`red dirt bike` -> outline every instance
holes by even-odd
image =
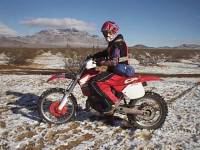
[[[49,77],[48,82],[58,78],[65,78],[72,79],[66,89],[60,88],[53,88],[49,89],[42,93],[39,98],[38,105],[39,113],[43,119],[50,123],[60,124],[65,123],[69,121],[75,117],[77,109],[77,101],[75,97],[72,92],[77,84],[79,84],[81,88],[83,94],[88,97],[86,101],[86,110],[90,110],[92,109],[104,115],[107,111],[111,109],[111,105],[109,100],[103,98],[96,95],[91,95],[91,90],[89,86],[88,82],[91,78],[100,72],[95,70],[96,65],[92,59],[85,59],[81,66],[79,71],[75,74],[76,73],[66,74],[68,73],[53,75],[50,79]],[[142,76],[138,75],[133,77],[124,77],[124,79],[118,82],[120,83],[112,88],[113,93],[121,99],[121,103],[116,109],[115,113],[127,115],[128,122],[135,127],[145,129],[156,129],[161,127],[164,122],[167,115],[168,111],[167,105],[163,98],[158,94],[150,91],[145,91],[144,86],[147,85],[146,81],[162,80],[158,77],[154,76]]]

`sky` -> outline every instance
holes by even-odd
[[[55,28],[74,28],[94,34],[102,36],[100,30],[103,23],[108,20],[116,22],[120,28],[120,32],[129,46],[140,44],[157,47],[164,46],[176,46],[184,43],[191,44],[200,44],[200,0],[122,0],[49,0],[0,0],[0,35],[11,36],[19,35],[20,36],[31,35],[44,29]]]

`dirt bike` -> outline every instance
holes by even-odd
[[[92,95],[90,86],[88,81],[95,76],[100,72],[95,69],[96,65],[92,59],[86,58],[82,64],[78,73],[68,73],[52,75],[48,80],[48,82],[58,78],[65,78],[70,79],[70,82],[66,89],[60,88],[52,88],[47,90],[43,92],[39,98],[38,103],[38,109],[40,114],[43,119],[50,123],[60,124],[65,123],[69,121],[76,116],[77,108],[77,101],[75,97],[72,92],[77,84],[79,84],[81,88],[83,95],[87,96],[86,105],[86,111],[94,110],[98,112],[103,115],[110,110],[112,106],[110,101],[102,97],[96,95]],[[148,81],[162,80],[158,77],[154,76],[148,76],[136,75],[133,77],[124,77],[122,81],[119,81],[119,85],[112,87],[112,92],[121,100],[120,104],[116,109],[115,113],[127,115],[128,122],[135,127],[145,129],[156,129],[161,127],[164,122],[167,115],[168,111],[167,105],[163,98],[158,94],[150,91],[145,91],[144,86],[146,86]]]

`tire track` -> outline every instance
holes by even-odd
[[[173,106],[172,106],[175,101],[180,98],[192,91],[193,89],[197,88],[200,84],[200,82],[195,83],[192,87],[191,87],[187,89],[178,95],[179,96],[174,97],[167,101],[168,107],[173,108]]]
[[[52,68],[45,69],[31,68],[27,67],[13,66],[9,67],[11,66],[4,66],[0,65],[1,69],[0,70],[0,74],[8,74],[25,75],[39,75],[37,74],[44,75],[49,75],[59,73],[64,73],[69,72],[69,70],[63,69],[50,69]],[[180,77],[195,78],[199,78],[200,76],[200,74],[169,74],[153,73],[148,73],[138,72],[134,75],[153,75],[158,76],[164,78],[171,77],[175,77],[182,78]]]

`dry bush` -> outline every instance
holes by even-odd
[[[41,52],[37,50],[32,48],[0,48],[0,53],[5,53],[5,55],[9,58],[8,62],[9,60],[9,64],[23,65],[28,63],[27,60],[30,59],[34,59],[38,54],[39,56],[39,52]]]
[[[143,49],[129,48],[130,53],[131,53],[133,58],[134,58],[141,62],[140,63],[144,65],[151,64],[155,65],[158,63],[167,61],[172,62],[179,62],[179,60],[184,59],[186,59],[187,60],[196,58],[196,60],[200,60],[200,50],[188,49],[159,49],[155,48]]]
[[[70,58],[75,61],[76,59],[76,62],[81,62],[87,55],[95,53],[95,52],[99,51],[99,49],[83,48],[0,48],[0,54],[3,53],[9,58],[9,64],[21,65],[25,65],[29,63],[27,60],[32,60],[37,56],[42,54],[43,53],[50,52],[54,55],[56,55],[58,53],[59,53],[63,54],[65,58]]]
[[[58,54],[56,53],[61,53],[65,58],[69,58],[73,61],[65,63],[67,64],[74,63],[81,64],[83,60],[87,55],[96,53],[97,52],[103,50],[99,48],[0,48],[0,53],[5,53],[9,58],[9,64],[25,65],[29,62],[26,60],[32,60],[37,56],[42,54],[43,53],[50,52],[54,55]],[[177,62],[182,59],[194,59],[200,62],[200,50],[180,49],[161,49],[151,48],[147,49],[129,48],[129,50],[131,57],[137,59],[141,64],[146,65],[155,65],[160,62],[170,61],[171,62]]]

